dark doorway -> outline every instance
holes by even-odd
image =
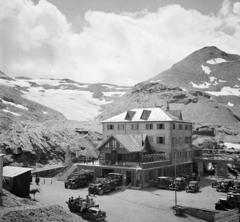
[[[102,176],[104,177],[109,173],[113,173],[115,171],[112,169],[102,169]]]
[[[129,185],[132,181],[132,176],[131,171],[126,171],[126,185]]]

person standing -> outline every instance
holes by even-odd
[[[35,181],[37,186],[39,186],[40,178],[36,175]]]

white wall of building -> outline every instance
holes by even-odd
[[[119,134],[145,134],[153,138],[152,145],[156,151],[162,151],[167,153],[171,153],[173,149],[174,149],[180,152],[182,151],[189,152],[191,151],[192,124],[187,122],[167,121],[150,122],[149,121],[140,122],[125,122],[103,123],[103,137],[105,141],[109,136]],[[157,137],[164,137],[164,144],[157,144]],[[138,124],[139,128],[136,130],[131,129],[132,124]],[[153,124],[153,129],[146,129],[146,124]],[[157,129],[157,124],[164,124],[164,129]],[[114,126],[114,128],[110,130],[108,128],[109,124]],[[119,129],[118,125],[124,125],[124,129]],[[188,137],[188,143],[186,143],[185,138]],[[173,125],[175,125],[175,130],[173,126]],[[181,127],[178,126],[181,125]],[[181,154],[178,155],[181,156]]]

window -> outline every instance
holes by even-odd
[[[157,129],[165,129],[165,125],[163,124],[157,124]]]
[[[146,129],[148,130],[152,130],[153,128],[153,124],[148,123],[147,125],[146,123]]]
[[[185,125],[185,130],[188,130],[188,125]]]
[[[148,120],[149,116],[150,116],[151,112],[150,110],[143,110],[142,114],[140,118],[140,119],[144,120]]]
[[[181,144],[183,144],[183,138],[181,137],[178,138],[178,143]]]
[[[191,142],[191,137],[185,137],[185,144],[190,144]]]
[[[165,137],[156,137],[156,140],[157,144],[165,144]]]
[[[174,122],[172,125],[172,129],[175,129],[176,127]]]
[[[132,120],[133,118],[136,113],[135,111],[127,111],[125,118],[125,120]]]
[[[177,142],[175,137],[172,137],[172,144],[176,144]]]
[[[179,130],[182,130],[182,124],[179,124]]]
[[[148,136],[149,143],[150,142],[155,142],[153,140],[153,136]]]
[[[118,124],[118,127],[117,125],[118,130],[124,130],[125,129],[125,125],[123,124]]]
[[[138,130],[139,129],[139,125],[136,123],[132,124],[131,125],[131,129],[134,130]]]
[[[112,124],[108,124],[107,126],[107,130],[114,130],[114,125]]]

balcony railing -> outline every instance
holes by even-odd
[[[163,160],[151,162],[144,162],[140,163],[140,166],[142,169],[155,168],[163,166],[171,165],[171,160],[167,159],[169,160]]]

